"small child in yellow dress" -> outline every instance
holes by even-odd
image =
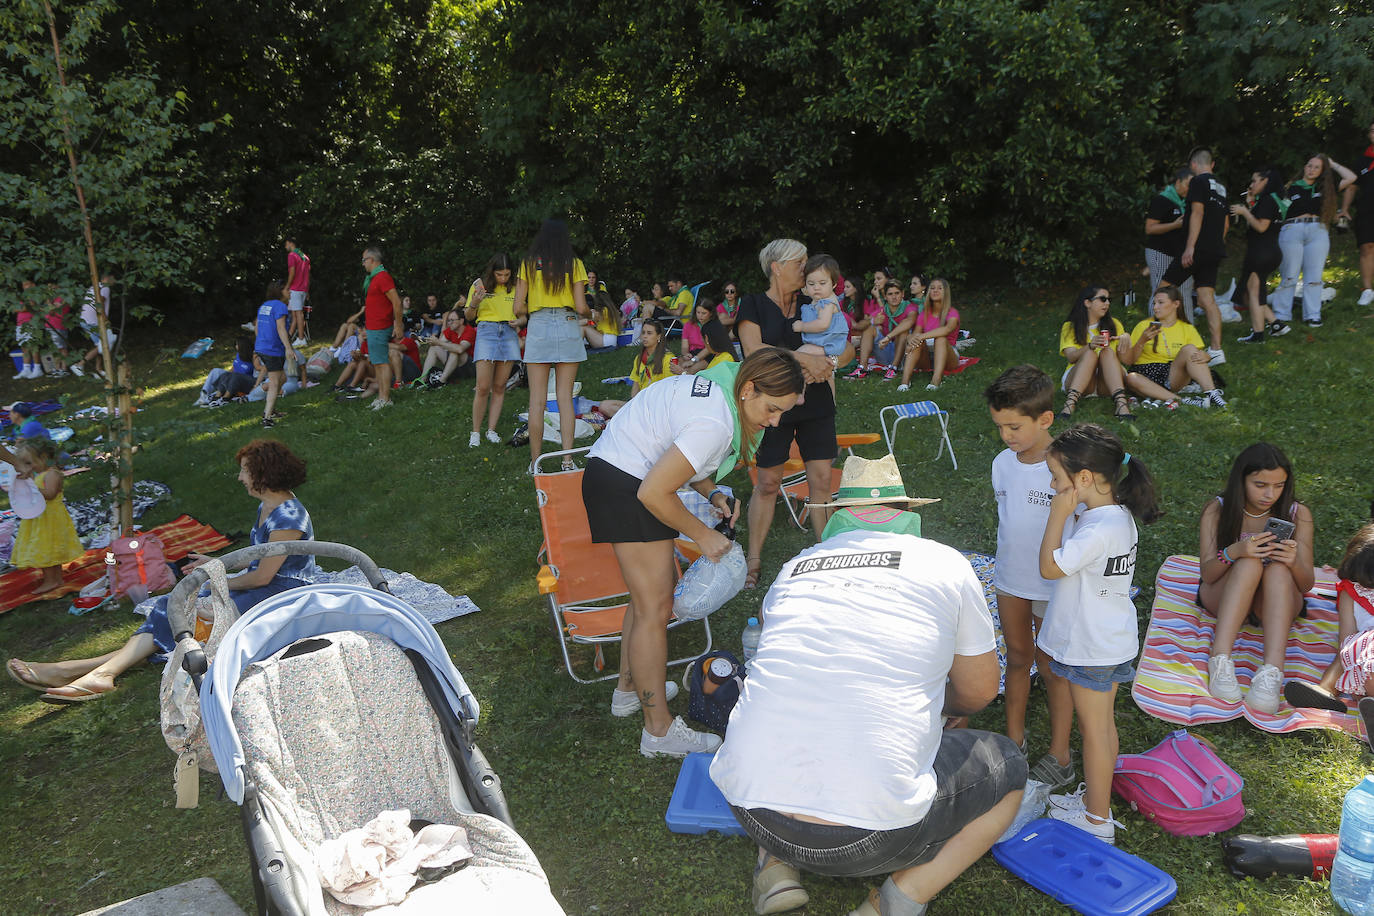
[[[50,439],[30,439],[22,441],[15,451],[18,472],[29,472],[47,502],[43,513],[34,519],[21,519],[15,540],[10,563],[17,567],[42,569],[42,579],[33,593],[40,595],[55,590],[62,585],[62,565],[83,556],[84,550],[77,536],[74,523],[62,497],[64,475],[55,465],[57,452],[55,444]]]

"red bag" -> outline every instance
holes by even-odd
[[[1243,779],[1218,757],[1211,745],[1182,730],[1176,730],[1146,753],[1118,756],[1111,790],[1169,833],[1184,836],[1199,836],[1221,832],[1237,825],[1246,815],[1242,800]]]
[[[157,535],[135,532],[131,535],[119,538],[109,546],[116,559],[113,588],[114,595],[124,595],[135,586],[142,586],[146,594],[155,594],[169,590],[175,585],[175,578],[165,559],[163,543]]]

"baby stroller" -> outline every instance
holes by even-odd
[[[288,540],[249,547],[220,558],[231,571],[270,556],[310,554],[358,565],[372,587],[320,583],[286,591],[259,603],[229,628],[209,669],[192,630],[190,603],[208,576],[198,568],[177,585],[168,602],[169,619],[178,642],[190,640],[182,665],[198,688],[205,734],[228,796],[239,805],[259,913],[316,916],[369,912],[407,913],[447,911],[562,914],[537,859],[513,827],[499,779],[471,738],[480,708],[430,624],[419,612],[389,593],[377,567],[364,553],[342,544]],[[323,888],[315,854],[320,846],[390,810],[409,809],[411,819],[465,828],[473,855],[467,865],[431,883],[418,884],[401,902],[371,910],[340,902]]]

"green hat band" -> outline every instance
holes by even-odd
[[[837,499],[894,498],[907,498],[904,488],[900,486],[889,486],[885,487],[840,487],[837,493]]]

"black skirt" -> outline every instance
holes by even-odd
[[[651,542],[676,539],[678,532],[662,522],[641,503],[638,497],[641,480],[601,459],[593,457],[587,463],[583,476],[582,491],[592,542],[603,543]]]

